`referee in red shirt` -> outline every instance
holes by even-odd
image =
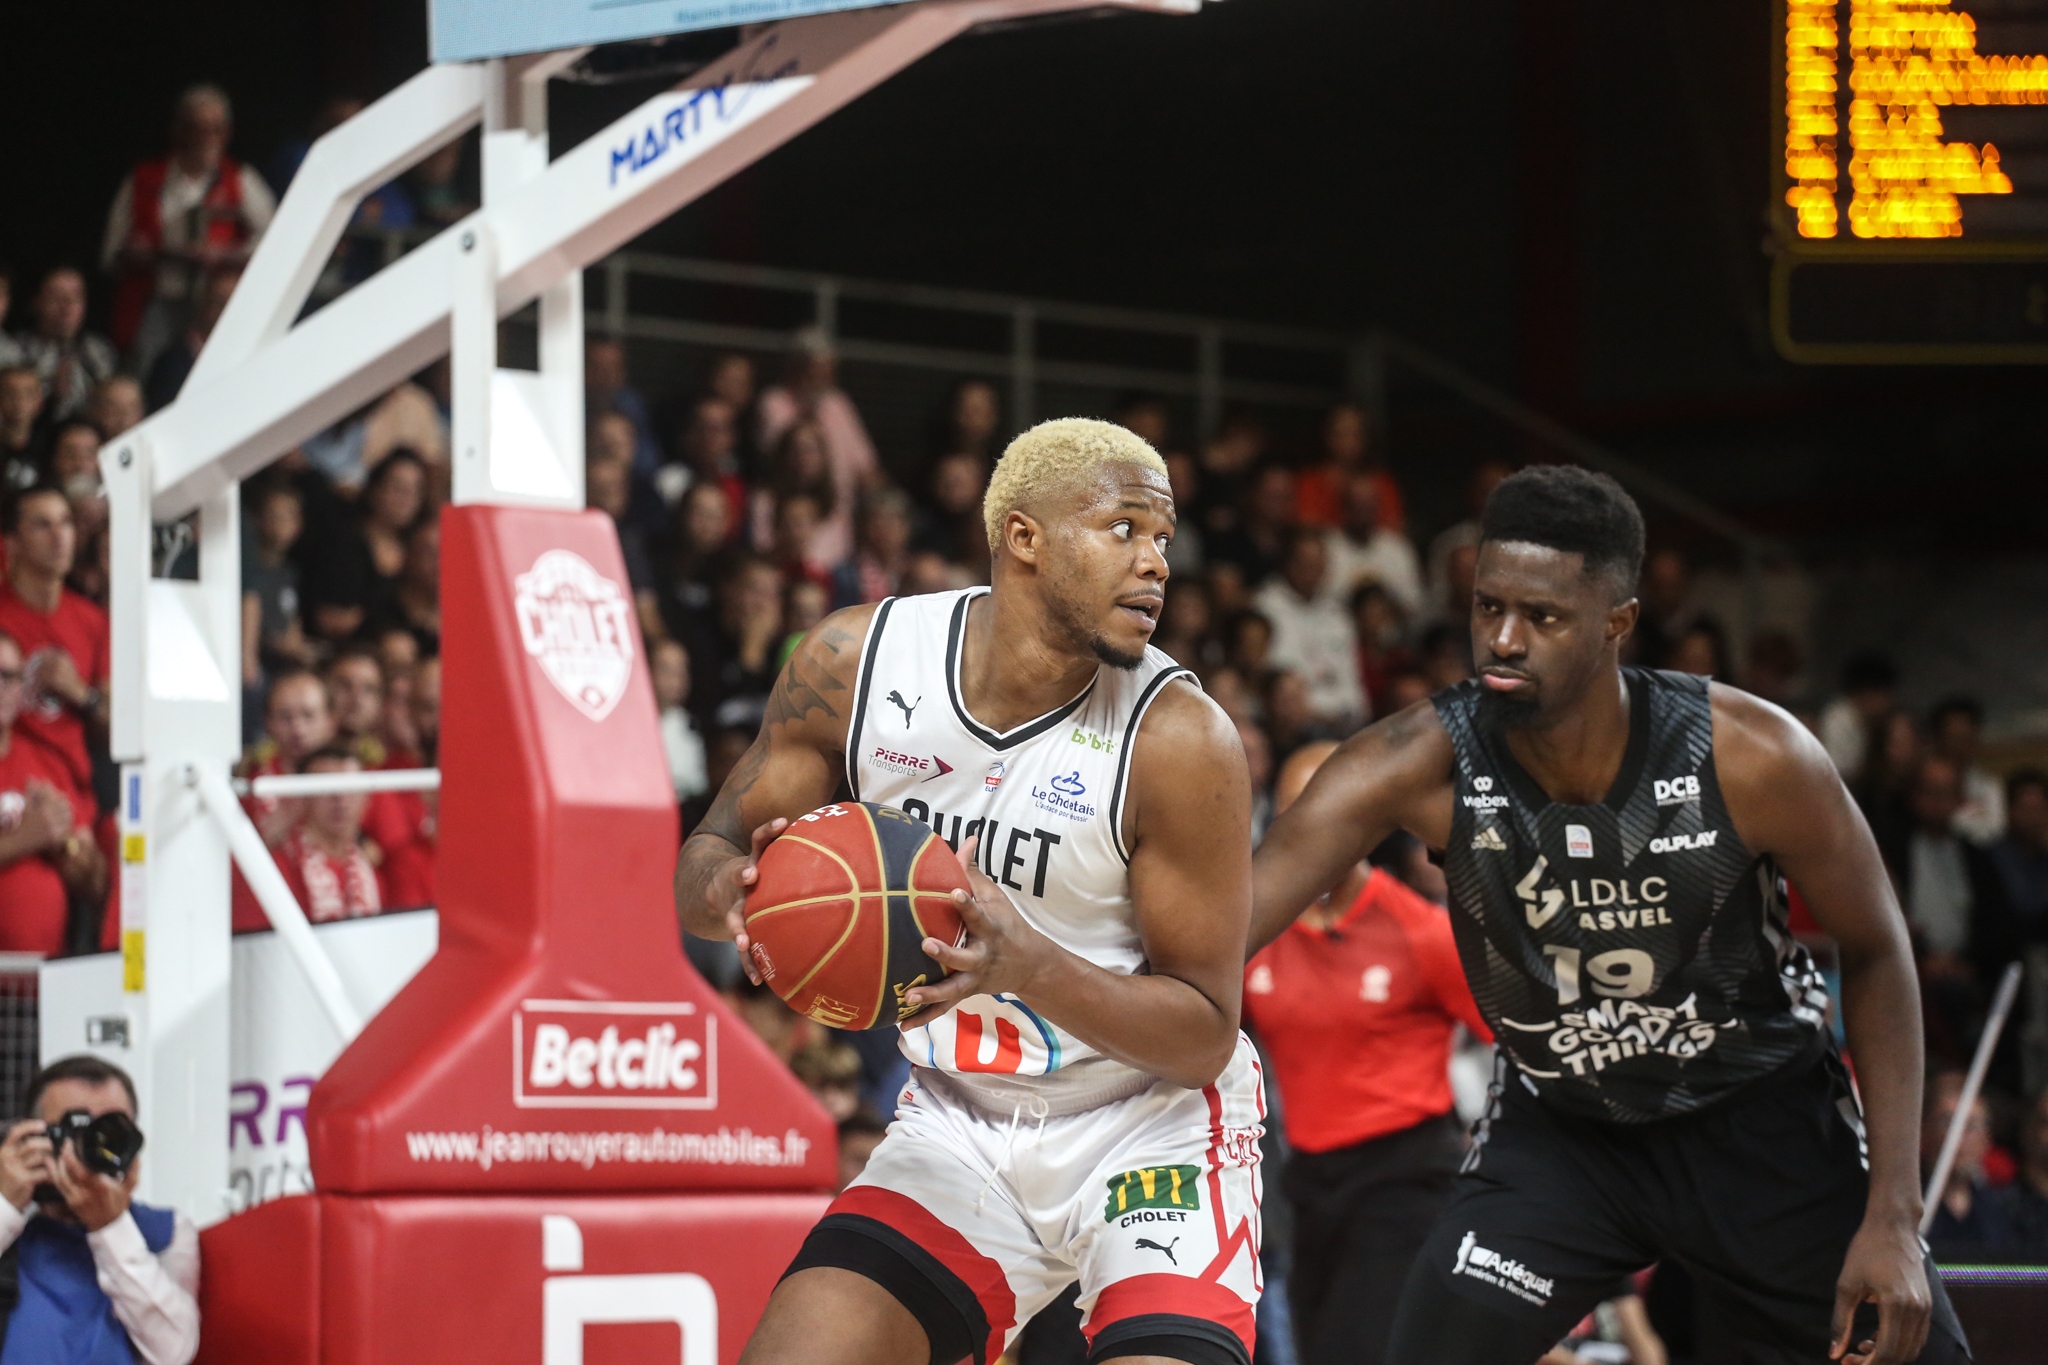
[[[1466,986],[1446,912],[1386,872],[1361,864],[1248,964],[1243,1012],[1263,1044],[1279,1085],[1290,1154],[1280,1181],[1296,1222],[1288,1291],[1301,1365],[1379,1365],[1409,1267],[1450,1193],[1463,1150],[1446,1068],[1456,1023],[1491,1039]],[[1292,803],[1336,745],[1316,742],[1297,751],[1283,767],[1275,786],[1276,813]]]

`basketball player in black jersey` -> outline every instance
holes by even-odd
[[[1395,1365],[1529,1365],[1628,1273],[1665,1258],[1687,1266],[1748,1363],[1967,1361],[1961,1332],[1920,1242],[1916,1144],[1922,1059],[1918,995],[1904,922],[1869,831],[1820,745],[1786,712],[1735,689],[1689,676],[1621,667],[1620,650],[1635,623],[1644,527],[1637,507],[1613,480],[1572,467],[1530,468],[1499,485],[1486,509],[1470,626],[1479,676],[1373,725],[1340,748],[1257,849],[1253,952],[1397,827],[1442,851],[1462,965],[1501,1048],[1493,1093],[1453,1199],[1411,1271],[1387,1359]],[[1788,880],[1840,948],[1845,1023],[1864,1105],[1861,1110],[1832,1051],[1819,975],[1786,927]]]

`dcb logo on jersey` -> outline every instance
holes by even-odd
[[[514,578],[514,602],[522,643],[557,690],[591,721],[603,721],[622,698],[633,672],[634,650],[629,600],[619,587],[580,556],[566,549],[543,552],[529,571]]]
[[[1697,802],[1701,796],[1700,780],[1697,775],[1687,775],[1669,779],[1654,779],[1653,789],[1657,806],[1662,807]]]

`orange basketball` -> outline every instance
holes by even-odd
[[[907,989],[939,980],[948,973],[921,949],[926,936],[958,945],[966,934],[950,893],[968,885],[953,852],[930,827],[891,806],[849,802],[830,805],[798,818],[762,852],[757,882],[746,900],[745,919],[755,971],[792,1008],[823,1024],[840,1029],[863,1029],[897,1021],[913,1012],[902,1004]]]

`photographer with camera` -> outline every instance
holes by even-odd
[[[196,1229],[182,1214],[133,1201],[143,1137],[135,1122],[136,1098],[132,1080],[119,1068],[87,1054],[54,1061],[31,1078],[25,1100],[34,1117],[15,1121],[0,1144],[0,1248],[0,1365],[188,1365],[199,1345],[199,1247]]]

